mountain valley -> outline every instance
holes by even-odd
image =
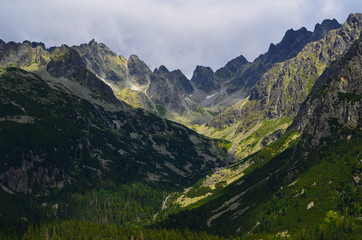
[[[288,30],[280,43],[270,45],[269,50],[250,63],[242,54],[215,71],[208,66],[196,66],[190,80],[179,70],[169,70],[163,65],[152,71],[138,56],[132,55],[128,58],[116,54],[104,44],[92,40],[87,44],[46,48],[44,44],[27,41],[20,43],[0,41],[0,239],[112,239],[358,239],[362,234],[361,184],[362,120],[362,13],[354,13],[341,25],[335,19],[316,24],[313,33],[305,28]]]

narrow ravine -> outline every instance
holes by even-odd
[[[162,205],[161,211],[162,209],[163,211],[166,207],[167,202],[171,195],[170,194],[163,200]],[[153,220],[155,220],[157,217],[159,213],[157,213],[153,216]]]
[[[236,144],[234,141],[232,148],[232,149],[229,155],[228,154],[227,162],[226,166],[229,166],[230,162],[234,159],[234,155],[236,146]]]

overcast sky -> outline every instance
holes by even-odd
[[[223,66],[230,60],[240,55],[245,56],[249,61],[253,61],[258,55],[267,51],[270,43],[278,43],[288,29],[298,29],[304,26],[309,30],[313,30],[315,24],[323,20],[336,18],[342,24],[351,12],[362,12],[362,0],[356,0],[96,0],[0,0],[0,38],[6,42],[11,41],[21,42],[25,40],[44,42],[48,47],[66,44],[70,46],[88,42],[92,39],[104,43],[113,51],[128,58],[132,54],[136,54],[149,65],[152,70],[162,64],[170,70],[181,69],[189,78],[196,65],[210,66],[215,70]]]

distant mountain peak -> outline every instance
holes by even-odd
[[[35,48],[39,46],[44,50],[46,50],[45,44],[41,42],[31,42],[27,40],[23,41],[23,44],[27,44],[31,46],[33,48]]]
[[[204,71],[210,72],[214,73],[212,69],[210,68],[212,67],[205,66],[197,65],[195,71],[193,72]]]
[[[329,20],[331,19],[326,19],[320,24],[316,24],[313,32],[314,36],[313,35],[313,40],[318,40],[323,36],[329,31],[333,29],[336,29],[341,27],[342,25],[335,19]]]
[[[335,18],[334,19],[330,20],[332,19],[327,19],[323,20],[321,24],[317,23],[314,30],[315,32],[317,27],[321,27],[334,26],[336,29],[336,27],[340,27],[341,25]]]
[[[197,88],[207,93],[209,93],[215,90],[217,90],[217,84],[218,86],[217,80],[215,74],[211,68],[203,66],[197,65],[196,68],[193,73],[191,80],[194,83]]]
[[[157,73],[155,74],[159,73],[163,73],[164,74],[169,73],[169,70],[163,65],[159,66],[161,67],[155,69],[154,73]]]
[[[362,17],[362,13],[352,13],[348,16],[347,21],[348,24],[355,23],[359,23],[361,21]]]
[[[238,64],[244,64],[249,63],[247,59],[242,55],[239,56],[229,61],[225,66],[228,67],[237,63]]]
[[[289,29],[285,34],[282,40],[277,44],[271,44],[267,53],[261,56],[265,58],[268,55],[272,63],[279,62],[289,59],[296,56],[299,51],[303,49],[306,44],[313,41],[317,41],[324,37],[330,30],[336,29],[341,27],[342,25],[337,22],[336,18],[331,20],[327,19],[320,23],[316,24],[313,32],[309,31],[304,27],[297,30]]]
[[[139,61],[140,60],[138,56],[134,54],[132,54],[131,56],[130,54],[129,60],[135,61]]]
[[[97,44],[96,40],[94,39],[93,39],[87,44],[90,45]]]

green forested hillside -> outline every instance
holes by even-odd
[[[222,190],[182,209],[171,216],[161,225],[167,227],[187,226],[191,229],[204,230],[220,234],[240,235],[248,239],[275,238],[289,236],[294,239],[359,239],[362,233],[361,216],[362,212],[361,205],[362,196],[360,179],[361,173],[362,132],[361,109],[361,79],[362,41],[356,40],[348,52],[331,64],[321,77],[317,80],[317,84],[303,104],[298,116],[292,126],[283,137],[267,147],[245,159],[254,163],[244,171],[245,175]],[[298,132],[302,135],[296,138],[291,137]],[[236,168],[241,162],[229,168]]]
[[[208,139],[180,125],[157,117],[142,110],[134,110],[127,106],[112,99],[106,100],[96,91],[98,87],[87,80],[78,82],[79,75],[55,78],[41,71],[42,76],[49,76],[45,80],[37,75],[15,67],[3,68],[0,75],[1,117],[0,125],[1,183],[0,221],[2,230],[8,231],[7,223],[16,222],[21,225],[33,222],[55,219],[77,219],[102,224],[110,223],[119,224],[150,224],[154,219],[154,215],[161,210],[163,200],[168,192],[187,187],[214,167],[224,163],[226,156],[222,141]],[[73,95],[81,90],[84,98]],[[91,84],[92,90],[87,84]]]

